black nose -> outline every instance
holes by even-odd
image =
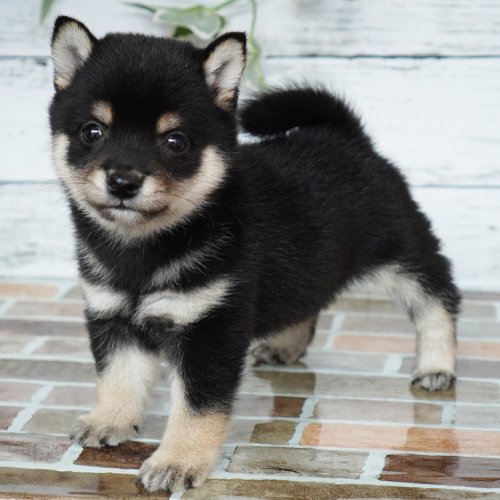
[[[142,180],[143,179],[132,173],[124,172],[116,172],[109,175],[107,181],[109,193],[121,199],[129,199],[134,197],[138,192],[142,184]]]

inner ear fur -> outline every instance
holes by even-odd
[[[84,24],[72,18],[64,16],[59,16],[55,22],[51,43],[52,51],[52,58],[54,66],[54,85],[57,91],[65,88],[70,84],[77,73],[91,54],[96,44],[97,40]]]
[[[203,67],[207,85],[213,94],[215,102],[220,108],[229,111],[236,107],[239,84],[245,68],[246,56],[246,37],[244,33],[238,32],[231,32],[220,36],[205,48],[204,52]]]

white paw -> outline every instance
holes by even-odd
[[[207,478],[213,466],[213,458],[203,461],[199,461],[199,456],[193,462],[194,457],[184,456],[178,456],[174,453],[166,453],[160,449],[147,460],[143,464],[138,474],[135,485],[142,483],[147,490],[151,492],[162,489],[174,492],[200,486]]]
[[[456,378],[455,374],[453,372],[443,371],[438,371],[427,373],[417,372],[412,375],[412,385],[430,391],[442,391],[451,388],[455,384]]]
[[[251,351],[251,354],[258,360],[266,363],[270,365],[278,365],[291,364],[293,363],[306,354],[306,351],[298,350],[295,348],[269,346],[265,344],[260,344]]]
[[[133,424],[125,424],[120,425],[116,422],[104,421],[92,414],[80,416],[73,426],[70,435],[70,439],[75,442],[85,447],[89,447],[100,448],[104,446],[115,446],[136,436],[139,430],[138,426]]]

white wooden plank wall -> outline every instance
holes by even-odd
[[[398,165],[411,183],[415,196],[431,219],[448,255],[452,258],[460,287],[476,290],[500,290],[500,1],[442,0],[409,2],[402,0],[260,0],[257,35],[265,55],[263,66],[269,83],[278,85],[289,79],[321,83],[345,95],[361,115],[380,152]],[[80,18],[98,37],[109,31],[136,31],[159,35],[167,33],[166,27],[151,23],[148,13],[134,9],[117,0],[56,0],[52,14],[43,27],[38,27],[39,0],[1,0],[0,5],[0,251],[0,276],[25,277],[71,277],[75,275],[69,224],[60,189],[52,182],[55,178],[51,164],[46,110],[52,94],[51,65],[48,55],[51,24],[56,12]],[[249,25],[249,6],[242,1],[225,11],[230,17],[229,29],[247,29]],[[150,3],[187,6],[197,2],[157,0]]]

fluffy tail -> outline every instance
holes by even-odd
[[[353,136],[364,136],[363,128],[359,119],[347,105],[339,98],[322,89],[310,88],[290,88],[272,91],[264,94],[257,98],[245,104],[240,112],[240,123],[244,131],[256,136],[268,136],[280,134],[297,127],[306,127],[322,125],[329,125],[346,133]]]

